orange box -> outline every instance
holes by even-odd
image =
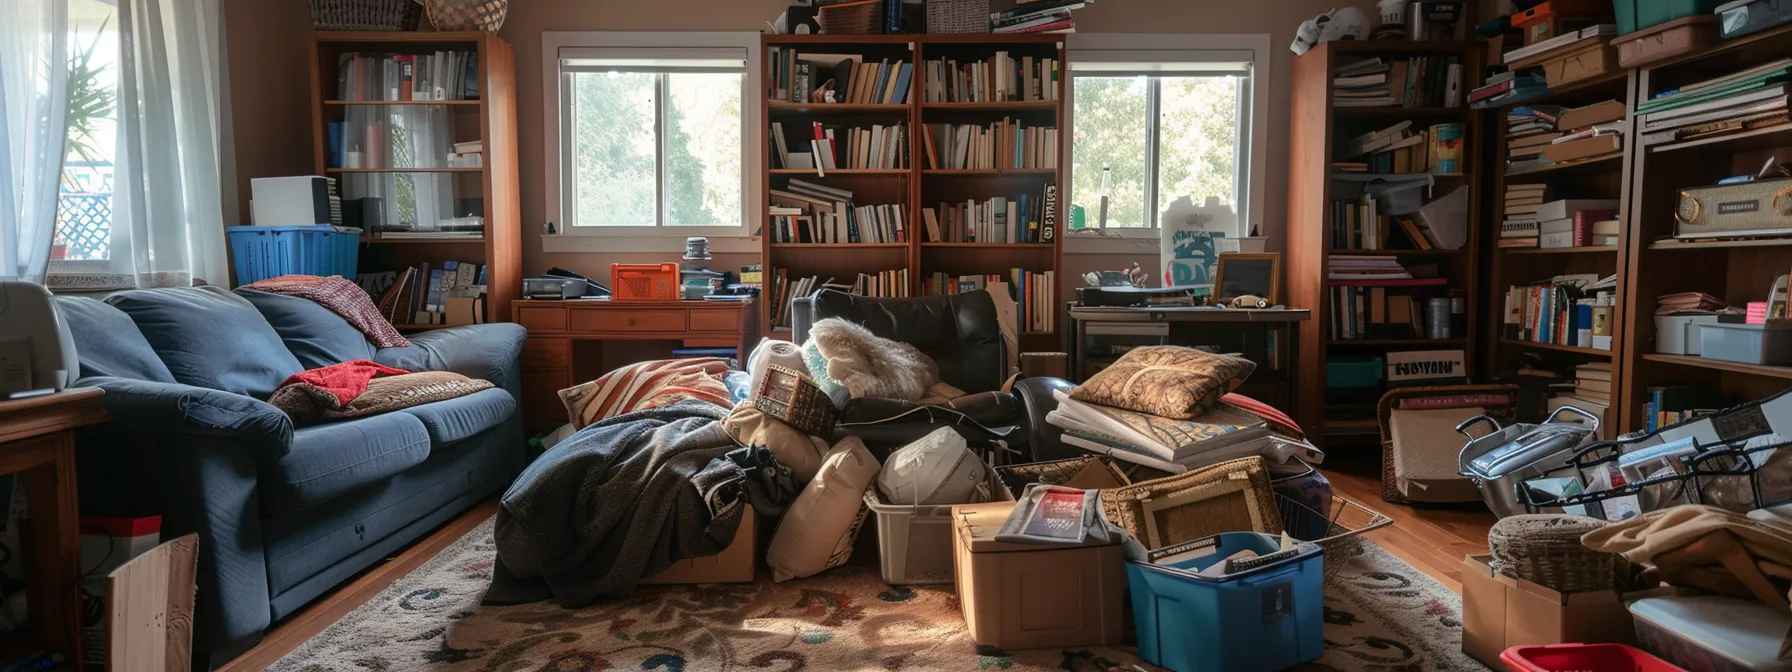
[[[612,263],[612,300],[678,300],[680,296],[680,268],[678,263],[644,264],[630,264]]]
[[[663,572],[643,578],[638,582],[642,585],[724,583],[743,583],[755,581],[757,567],[757,513],[747,504],[733,541],[718,555],[679,560]]]

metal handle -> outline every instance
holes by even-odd
[[[1558,408],[1547,417],[1544,424],[1548,424],[1556,422],[1556,417],[1564,412],[1571,412],[1592,421],[1592,431],[1598,431],[1600,424],[1600,419],[1585,410],[1569,405],[1565,405]]]
[[[634,318],[629,318],[627,321],[627,325],[632,326],[636,325],[636,319]]]
[[[1459,423],[1455,428],[1456,431],[1466,436],[1472,441],[1499,432],[1502,428],[1498,421],[1494,418],[1487,415],[1479,415]],[[1489,424],[1492,428],[1488,433],[1478,437],[1474,436],[1467,431],[1470,427],[1483,422]]]

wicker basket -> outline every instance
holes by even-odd
[[[1589,549],[1581,543],[1581,536],[1606,525],[1603,521],[1588,517],[1552,514],[1514,516],[1502,519],[1491,528],[1488,535],[1492,569],[1499,574],[1532,582],[1563,593],[1589,592],[1621,588],[1620,579],[1629,573],[1621,556]]]
[[[391,31],[414,30],[418,25],[423,7],[414,0],[309,0],[309,9],[313,26],[316,30],[362,30]]]
[[[1409,500],[1399,491],[1395,471],[1393,438],[1390,432],[1391,413],[1398,408],[1403,400],[1430,397],[1494,395],[1504,397],[1504,403],[1481,405],[1488,415],[1508,423],[1512,421],[1517,413],[1518,389],[1517,385],[1454,385],[1400,388],[1388,391],[1378,402],[1377,411],[1382,452],[1382,499],[1391,503],[1408,504]]]
[[[1251,531],[1278,535],[1284,530],[1263,459],[1255,456],[1223,462],[1167,477],[1135,483],[1124,487],[1101,491],[1103,507],[1111,522],[1123,529],[1151,550],[1224,532]]]
[[[482,30],[491,33],[497,33],[506,19],[508,4],[508,0],[427,0],[428,15],[431,23],[438,31]]]
[[[926,32],[930,34],[973,34],[990,32],[990,12],[988,0],[926,0],[925,5]]]
[[[880,19],[884,3],[880,0],[861,0],[857,1],[819,7],[816,16],[817,23],[823,34],[878,34],[882,32]]]

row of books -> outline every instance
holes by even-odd
[[[1722,409],[1730,407],[1733,403],[1716,390],[1708,387],[1668,386],[1652,386],[1647,388],[1643,410],[1646,431],[1653,431],[1694,418],[1715,413]]]
[[[1025,332],[1054,332],[1057,328],[1057,306],[1055,298],[1057,276],[1055,271],[1032,272],[1022,268],[1011,268],[1004,274],[951,275],[943,272],[936,272],[922,278],[922,294],[930,296],[947,295],[987,290],[996,291],[1005,290],[1015,303],[1017,326]]]
[[[1502,337],[1506,339],[1607,350],[1612,348],[1612,323],[1610,318],[1615,294],[1615,276],[1600,278],[1595,275],[1562,275],[1529,284],[1509,287],[1506,291],[1503,304]]]
[[[1505,198],[1505,218],[1502,222],[1498,246],[1521,248],[1559,248],[1616,245],[1620,226],[1617,216],[1618,201],[1614,199],[1562,199],[1544,202],[1549,188],[1546,184],[1509,185]]]
[[[774,122],[770,127],[773,143],[773,168],[813,169],[824,175],[826,170],[841,169],[903,169],[908,167],[906,128],[904,124],[841,127],[814,122],[809,123],[809,138],[799,138],[794,141],[785,133],[785,124]]]
[[[1397,173],[1425,173],[1454,174],[1463,172],[1464,125],[1460,123],[1443,123],[1416,130],[1411,120],[1405,120],[1388,127],[1353,138],[1338,155],[1352,161],[1334,164],[1334,168],[1348,172]]]
[[[938,207],[923,209],[922,216],[929,242],[1029,243],[1051,244],[1055,235],[1056,201],[1055,185],[1047,184],[1041,195],[1023,194],[1011,197],[998,196],[980,201],[970,200],[958,203],[940,203]]]
[[[1462,103],[1463,67],[1457,56],[1418,56],[1405,59],[1366,58],[1342,65],[1333,76],[1333,99],[1335,107],[1457,107]]]
[[[1049,126],[1026,126],[1016,119],[1005,119],[1000,122],[983,125],[959,124],[928,124],[923,143],[929,169],[1054,169],[1058,167],[1058,130]]]
[[[366,53],[345,53],[338,56],[338,100],[352,101],[474,100],[479,98],[477,51],[436,51],[422,54]]]
[[[787,328],[791,326],[791,309],[792,299],[806,297],[822,289],[830,289],[862,296],[888,298],[910,296],[908,269],[893,269],[868,273],[860,273],[850,280],[842,281],[830,276],[825,279],[818,275],[792,277],[788,268],[774,268],[763,281],[769,290],[766,294],[770,302],[773,326]]]
[[[448,324],[451,310],[458,308],[463,315],[473,315],[473,302],[484,294],[488,268],[482,264],[449,260],[435,264],[425,263],[399,270],[357,275],[357,283],[371,296],[377,298],[377,308],[383,317],[394,324]],[[453,324],[470,323],[478,319],[454,319]]]
[[[1333,286],[1328,288],[1329,296],[1328,327],[1329,337],[1333,340],[1376,339],[1415,339],[1428,337],[1422,298],[1402,291],[1397,287],[1369,286]]]
[[[1331,202],[1327,218],[1333,249],[1349,251],[1414,250],[1426,251],[1441,248],[1437,234],[1423,217],[1413,214],[1394,216],[1380,214],[1376,199],[1368,196],[1352,200],[1335,200]]]
[[[949,59],[929,60],[925,62],[926,71],[925,102],[995,102],[1059,100],[1064,65],[1055,58],[1027,56],[1016,57],[1005,51],[997,51],[991,59],[966,62]]]
[[[1722,136],[1785,125],[1792,122],[1788,109],[1788,94],[1792,94],[1792,86],[1785,83],[1792,74],[1792,57],[1723,76],[1688,84],[1661,94],[1638,106],[1638,126],[1644,146]]]
[[[1507,125],[1507,174],[1530,170],[1566,162],[1605,155],[1623,150],[1623,120],[1627,113],[1625,104],[1616,100],[1607,100],[1574,108],[1546,105],[1519,106],[1507,111],[1505,121]]]
[[[769,47],[771,78],[769,97],[771,101],[797,103],[907,104],[913,72],[913,64],[900,60],[882,59],[874,64],[861,54],[801,52],[793,47]]]
[[[885,243],[902,242],[907,239],[905,214],[901,204],[858,206],[853,203],[853,191],[791,178],[786,189],[769,189],[768,214],[774,218],[771,234],[776,242],[834,243]],[[788,228],[781,228],[776,218],[789,218]]]
[[[1033,0],[1017,5],[1014,9],[990,14],[991,33],[999,34],[1060,33],[1075,33],[1075,23],[1071,11],[1079,9],[1095,0]]]

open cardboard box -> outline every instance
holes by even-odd
[[[1623,596],[1616,591],[1605,591],[1567,594],[1527,581],[1496,574],[1489,565],[1490,557],[1469,555],[1465,559],[1462,572],[1462,651],[1493,669],[1505,669],[1499,655],[1509,647],[1569,643],[1610,643],[1635,644],[1635,628]]]
[[[719,555],[681,559],[663,572],[639,580],[642,585],[662,584],[743,583],[755,581],[759,553],[757,539],[757,514],[748,504],[733,540]]]

